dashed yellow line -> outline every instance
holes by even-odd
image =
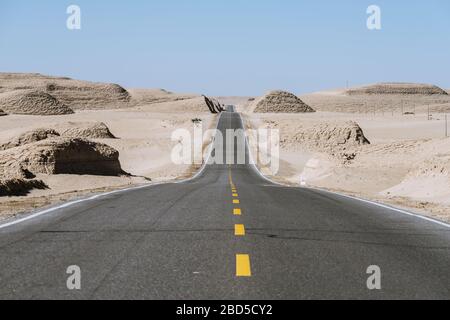
[[[247,254],[236,254],[236,277],[251,277],[252,273],[251,272],[250,256]],[[229,173],[229,181],[231,188],[233,200],[233,204],[240,204],[239,196],[237,192],[237,188],[233,182],[231,168],[230,166]],[[245,225],[241,224],[235,224],[235,236],[242,237],[246,235]],[[239,208],[234,208],[232,213],[236,216],[241,216],[243,211]]]
[[[246,232],[245,230],[245,226],[242,224],[236,224],[235,227],[235,236],[245,236]]]
[[[251,271],[250,256],[246,254],[240,254],[236,255],[236,276],[239,277],[251,277]]]

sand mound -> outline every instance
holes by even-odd
[[[126,107],[131,98],[130,94],[122,87],[116,84],[101,84],[71,80],[60,83],[51,83],[46,85],[46,90],[63,102],[75,109],[91,109],[114,108],[119,108]]]
[[[351,89],[347,91],[347,95],[381,95],[385,94],[408,95],[447,95],[446,91],[436,86],[427,84],[401,83],[378,83],[380,84],[371,85],[358,88]]]
[[[109,129],[104,123],[100,122],[92,123],[74,122],[70,122],[66,124],[68,125],[61,126],[58,130],[63,137],[72,138],[98,139],[115,139],[116,137],[111,133]]]
[[[279,129],[281,136],[280,146],[285,149],[298,149],[298,148],[327,153],[340,156],[340,151],[349,150],[350,148],[370,144],[369,140],[365,136],[363,131],[357,123],[352,121],[346,121],[342,122],[336,121],[324,123],[322,122],[316,123],[312,122],[307,124],[299,124],[287,123],[279,125],[270,120],[269,127],[273,129]]]
[[[322,149],[326,149],[338,147],[343,147],[365,145],[370,144],[369,140],[365,137],[362,128],[355,122],[349,121],[344,123],[324,123],[311,127],[306,130],[301,130],[296,133],[293,138],[296,141],[301,143],[303,142],[310,146]]]
[[[48,187],[43,181],[39,180],[35,180],[13,179],[9,179],[7,180],[0,180],[0,197],[7,196],[24,196],[34,189],[38,189],[42,190],[44,189],[48,189]]]
[[[93,83],[93,82],[74,80],[69,78],[53,77],[36,74],[26,74],[0,73],[0,81],[1,85],[0,92],[8,92],[27,89],[34,90],[38,90],[49,94],[64,104],[74,109],[90,109],[113,108],[119,108],[128,107],[131,97],[127,90],[116,84]]]
[[[26,132],[15,138],[10,142],[0,145],[0,150],[5,150],[32,143],[35,142],[44,140],[50,138],[55,138],[61,135],[53,129],[37,129],[30,131]]]
[[[5,150],[13,148],[48,139],[57,138],[61,136],[65,138],[103,139],[114,139],[116,138],[105,124],[101,122],[90,123],[78,122],[69,122],[69,123],[62,125],[56,127],[57,131],[53,129],[45,129],[45,128],[28,131],[16,137],[11,141],[6,143],[0,144],[0,150]]]
[[[0,94],[0,107],[9,113],[27,115],[57,115],[74,114],[73,110],[68,107],[53,96],[42,91],[34,90],[19,90]]]
[[[288,92],[282,91],[272,91],[261,98],[254,102],[253,111],[255,113],[304,113],[315,112],[314,110],[293,94]]]
[[[0,111],[0,116],[6,116],[7,115],[1,108]]]
[[[1,176],[25,177],[29,178],[37,174],[82,174],[112,176],[116,176],[124,174],[121,168],[118,151],[104,144],[89,141],[80,139],[60,139],[48,139],[27,145],[0,152],[0,170]]]

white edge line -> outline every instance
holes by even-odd
[[[22,223],[33,219],[46,214],[62,209],[70,207],[77,204],[98,199],[107,196],[114,194],[147,188],[153,187],[166,184],[179,184],[191,181],[195,179],[202,174],[206,167],[211,157],[213,143],[211,143],[208,150],[208,155],[207,159],[202,166],[198,172],[192,177],[187,179],[176,181],[170,181],[143,185],[124,189],[117,190],[96,195],[86,198],[72,201],[34,213],[26,216],[0,225],[0,230]],[[223,114],[222,112],[217,121],[216,130],[218,127],[218,125]]]
[[[410,216],[414,217],[430,222],[432,222],[445,227],[450,228],[450,224],[419,214],[411,212],[391,206],[387,205],[377,202],[360,198],[326,190],[317,188],[313,188],[309,187],[305,188],[302,189],[306,189],[320,191],[336,195],[355,200],[377,206],[382,208],[387,209]],[[301,187],[294,187],[280,183],[274,181],[264,175],[255,164],[248,139],[246,134],[246,138],[249,151],[250,162],[258,174],[265,180],[275,185],[293,188],[303,188]],[[245,129],[244,123],[241,115],[239,114],[241,120],[242,126]]]
[[[264,175],[259,169],[256,165],[253,155],[251,151],[251,147],[248,138],[247,133],[245,133],[246,145],[247,143],[248,149],[250,165],[254,168],[254,171],[263,179],[272,184],[280,186],[288,186],[283,184],[273,181]],[[246,130],[242,116],[238,113],[244,133]]]
[[[445,227],[450,228],[450,224],[444,222],[433,218],[429,217],[416,213],[411,212],[392,206],[384,204],[374,201],[360,198],[352,196],[334,192],[327,190],[309,187],[307,189],[319,191],[332,194],[351,199],[370,204],[387,209],[410,216],[414,217],[430,222],[436,223],[440,225]]]
[[[163,184],[164,183],[156,183],[144,185],[123,189],[113,191],[105,193],[95,195],[90,197],[72,201],[41,211],[26,216],[0,225],[0,230],[20,223],[33,219],[42,215],[46,214],[65,208],[84,202],[89,201],[95,200],[100,198],[114,194],[121,193],[129,191],[141,189],[148,188]]]

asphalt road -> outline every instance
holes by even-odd
[[[195,179],[181,183],[172,183],[113,194],[60,209],[11,226],[0,228],[0,299],[370,299],[450,299],[450,231],[448,227],[357,200],[312,189],[285,187],[273,184],[261,177],[251,164],[239,165],[208,165]],[[81,268],[81,290],[68,291],[66,270],[72,264]],[[218,127],[223,132],[227,129],[241,128],[242,122],[238,113],[227,112],[222,114]],[[368,290],[366,269],[373,265],[379,266],[381,273],[381,290]],[[233,197],[232,185],[237,191]]]

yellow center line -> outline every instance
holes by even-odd
[[[239,277],[251,277],[251,273],[250,256],[246,254],[240,254],[236,255],[236,276]]]
[[[236,277],[251,277],[251,271],[250,256],[247,254],[236,254]],[[229,181],[231,188],[233,198],[238,198],[239,196],[237,192],[237,189],[234,183],[233,184],[231,165],[229,171]],[[235,236],[239,236],[241,237],[246,235],[245,225],[241,224],[235,224]],[[232,213],[236,216],[241,216],[243,211],[239,208],[234,208]],[[240,199],[233,199],[233,204],[240,204]]]
[[[245,226],[242,224],[236,224],[235,227],[235,236],[245,236],[246,232],[245,230]]]

